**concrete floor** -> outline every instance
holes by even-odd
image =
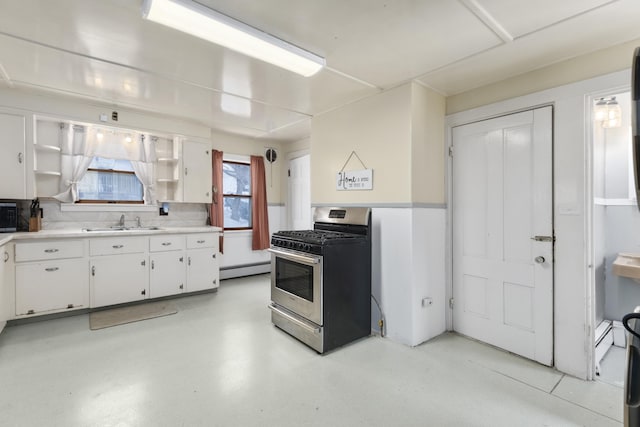
[[[264,275],[223,281],[217,293],[174,299],[178,314],[95,331],[88,330],[88,314],[10,327],[0,336],[0,426],[530,426],[621,426],[623,389],[603,382],[584,382],[523,359],[454,334],[446,334],[414,349],[374,336],[321,356],[271,325],[268,308],[270,279]]]

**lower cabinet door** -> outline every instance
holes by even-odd
[[[172,251],[168,252],[155,253],[150,256],[151,265],[150,282],[150,297],[154,298],[178,294],[184,292],[185,288],[185,272],[184,251]]]
[[[207,248],[205,249],[196,249],[187,251],[187,292],[191,292],[217,288],[219,285],[219,273],[217,255],[217,251],[213,248]]]
[[[88,274],[88,264],[85,259],[78,260],[61,260],[33,263],[17,264],[15,268],[15,283],[16,287],[15,302],[17,316],[67,309],[86,307],[88,302],[88,290],[86,285]]]
[[[132,254],[96,257],[91,260],[90,284],[91,296],[91,307],[97,307],[141,300],[149,298],[149,275],[148,264],[145,253]]]

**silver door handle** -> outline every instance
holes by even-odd
[[[123,245],[113,245],[112,248],[117,249],[119,249],[123,247]]]
[[[197,243],[200,244],[201,244],[205,243],[205,240],[197,240]]]
[[[45,268],[45,271],[50,272],[54,272],[59,270],[59,268],[57,267],[51,267],[49,268]]]
[[[23,153],[21,152],[19,153],[18,154],[18,160],[19,164],[22,164],[23,162]]]
[[[171,242],[164,242],[163,241],[162,246],[170,246],[171,244]]]
[[[535,262],[541,264],[545,262],[545,258],[542,256],[538,256],[534,258]]]
[[[553,236],[540,236],[538,235],[533,237],[530,239],[536,241],[541,242],[552,242],[555,240]]]
[[[8,262],[9,258],[9,254],[6,250],[4,253],[4,261],[5,263]]]
[[[317,256],[307,256],[287,251],[280,250],[271,248],[268,248],[267,251],[277,256],[278,256],[310,265],[316,264],[320,264],[321,257]]]
[[[58,249],[45,249],[44,252],[47,253],[55,253],[59,251]]]

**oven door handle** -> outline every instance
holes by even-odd
[[[278,256],[279,256],[307,264],[320,264],[320,257],[308,256],[302,255],[286,251],[279,250],[271,248],[269,248],[266,250]]]
[[[321,329],[319,327],[315,327],[311,326],[305,322],[302,321],[271,304],[267,306],[271,310],[284,317],[288,320],[305,329],[312,333],[316,334],[320,333]]]

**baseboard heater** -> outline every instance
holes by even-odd
[[[220,269],[220,279],[227,279],[248,276],[267,273],[271,271],[271,265],[270,260],[266,262],[222,267]]]

